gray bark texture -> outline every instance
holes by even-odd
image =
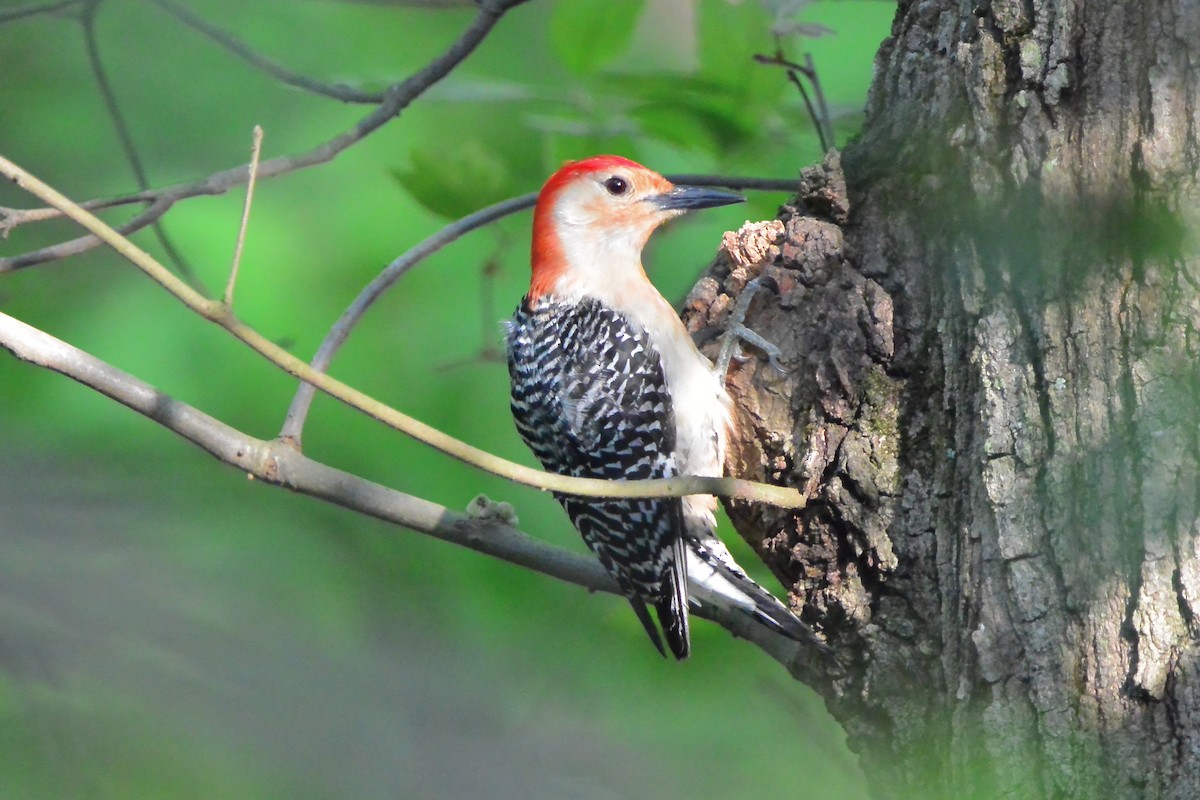
[[[732,507],[730,516],[789,588],[796,605],[838,652],[838,665],[797,664],[796,675],[822,692],[880,798],[1200,798],[1200,268],[1200,3],[1195,0],[929,0],[900,3],[891,37],[881,48],[863,134],[848,149],[804,173],[802,193],[777,219],[727,236],[725,252],[690,296],[685,314],[694,331],[718,327],[748,279],[763,273],[776,285],[753,300],[747,324],[783,348],[788,369],[782,376],[753,356],[731,370],[742,430],[729,465],[734,474],[802,487],[812,500],[801,512]]]

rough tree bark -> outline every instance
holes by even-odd
[[[882,46],[863,135],[839,158],[806,173],[803,195],[774,222],[742,231],[688,300],[687,319],[696,330],[720,321],[747,278],[760,271],[774,278],[778,293],[762,292],[750,309],[749,324],[784,347],[791,368],[783,377],[750,359],[734,375],[745,434],[732,458],[740,474],[804,487],[813,500],[801,514],[734,508],[730,512],[841,656],[838,670],[796,669],[827,698],[879,797],[1200,798],[1200,671],[1196,643],[1200,591],[1200,266],[1195,237],[1200,199],[1200,4],[1194,0],[925,0],[900,3],[891,38]]]

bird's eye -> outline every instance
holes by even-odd
[[[628,184],[626,180],[618,176],[614,176],[607,179],[603,184],[606,189],[611,195],[618,196],[625,194],[628,189]]]

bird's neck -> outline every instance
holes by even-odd
[[[641,252],[649,233],[623,226],[572,225],[562,220],[552,220],[553,224],[540,226],[535,218],[532,260],[531,301],[550,294],[569,302],[576,302],[585,297],[593,297],[641,322],[650,308],[661,313],[661,306],[674,313],[649,281],[641,262]]]

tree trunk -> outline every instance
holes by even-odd
[[[1200,598],[1200,268],[1195,236],[1200,198],[1200,4],[1194,0],[1023,0],[964,2],[900,2],[891,40],[883,44],[863,135],[844,154],[845,184],[835,155],[808,174],[798,208],[742,233],[689,299],[690,324],[720,322],[731,297],[759,270],[772,277],[779,291],[755,298],[747,324],[783,347],[790,369],[782,377],[754,358],[735,369],[731,383],[741,402],[742,436],[730,467],[747,476],[802,486],[812,499],[801,514],[733,507],[731,514],[839,653],[838,668],[797,667],[844,725],[878,797],[1200,798],[1200,665],[1195,644]]]

